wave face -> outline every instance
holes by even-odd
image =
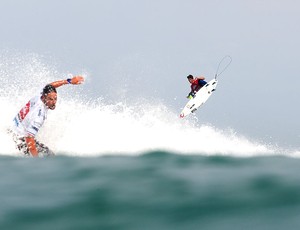
[[[34,159],[0,156],[0,229],[122,229],[126,230],[151,229],[188,229],[193,230],[204,229],[215,230],[222,229],[226,230],[237,229],[298,229],[299,225],[300,199],[299,159],[275,156],[243,158],[223,156],[186,156],[158,151],[137,156],[73,157],[60,156],[48,159]]]

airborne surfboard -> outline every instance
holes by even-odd
[[[190,99],[188,103],[185,106],[180,114],[180,118],[183,118],[187,116],[191,113],[193,113],[201,106],[205,103],[215,90],[218,82],[216,78],[210,81],[206,84],[195,94],[194,98]]]
[[[220,75],[226,70],[231,63],[232,59],[231,57],[227,55],[220,61],[215,75],[215,78],[210,81],[206,84],[195,94],[194,98],[190,99],[183,109],[181,113],[180,114],[180,118],[183,118],[194,112],[206,102],[216,89],[218,81],[217,78]],[[219,71],[222,63],[223,63],[223,66],[222,71]],[[224,67],[224,60],[228,60],[225,63],[227,62],[226,66]]]

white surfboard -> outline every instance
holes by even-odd
[[[214,78],[214,79],[210,81],[205,85],[196,93],[194,98],[190,99],[183,109],[180,115],[180,118],[183,118],[187,116],[191,113],[193,113],[201,106],[205,103],[215,90],[218,82],[216,78]]]

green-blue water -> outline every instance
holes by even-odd
[[[33,159],[0,156],[0,229],[28,229],[32,230],[75,229],[122,229],[126,230],[143,229],[210,229],[231,229],[300,229],[300,159],[273,156],[244,158],[215,156],[185,156],[162,152],[153,152],[138,156],[107,156],[86,158],[82,157],[62,157]]]

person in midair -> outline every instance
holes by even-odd
[[[187,97],[188,98],[190,99],[194,97],[197,92],[208,82],[205,81],[205,77],[201,76],[199,77],[195,77],[192,75],[188,75],[187,78],[191,85],[191,90]]]

